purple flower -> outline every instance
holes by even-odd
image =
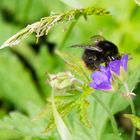
[[[90,87],[93,87],[94,89],[103,90],[111,90],[112,89],[111,80],[111,75],[110,71],[108,67],[101,66],[100,69],[102,71],[97,71],[92,74],[92,79],[94,80],[90,83]]]
[[[120,72],[121,66],[126,72],[127,70],[128,56],[127,54],[126,54],[122,56],[121,60],[116,60],[109,63],[109,67],[111,71],[120,76]]]
[[[128,58],[129,58],[127,54],[126,54],[122,56],[121,61],[121,65],[126,72],[127,70],[127,69],[128,65],[127,67],[128,62]]]
[[[92,79],[94,80],[90,83],[90,87],[95,88],[93,89],[104,90],[109,90],[113,89],[112,83],[113,79],[113,75],[112,72],[119,76],[121,75],[120,72],[121,74],[120,70],[121,72],[121,67],[126,71],[127,71],[128,55],[126,54],[122,56],[120,60],[116,60],[109,63],[109,65],[105,67],[106,66],[101,66],[99,67],[100,71],[95,71],[92,75]]]
[[[111,74],[110,69],[111,68],[107,67],[101,65],[99,68],[101,72],[107,75],[108,79],[112,78],[111,77]]]
[[[114,72],[115,74],[120,75],[120,71],[121,61],[120,60],[117,60],[110,62],[109,65],[110,70]]]

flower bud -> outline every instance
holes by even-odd
[[[78,81],[79,80],[75,78],[74,75],[71,74],[71,72],[61,72],[57,74],[49,74],[49,80],[50,78],[49,82],[52,87],[56,89],[61,90],[69,88],[73,86],[74,86],[75,83],[81,83]]]

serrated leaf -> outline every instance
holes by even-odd
[[[5,117],[1,120],[0,121],[0,128],[2,129],[6,129],[15,131],[23,135],[23,136],[38,137],[42,138],[47,136],[42,132],[45,130],[45,121],[41,120],[33,120],[30,118],[26,116],[16,112],[13,112],[12,114],[11,112],[9,117]]]
[[[92,123],[90,122],[88,117],[89,117],[87,113],[88,108],[89,106],[89,102],[87,100],[83,100],[79,103],[78,110],[78,115],[80,116],[80,120],[85,126],[86,127],[92,128],[90,127],[92,127]]]
[[[61,116],[63,118],[69,114],[70,114],[71,111],[75,108],[76,108],[76,107],[78,103],[76,105],[76,102],[74,100],[73,98],[72,101],[68,102],[70,101],[65,101],[61,100],[61,103],[59,99],[59,102],[56,102],[57,108],[57,109],[59,112],[59,113]],[[45,133],[47,133],[54,129],[56,127],[54,117],[53,119],[52,109],[51,112],[48,113],[51,114],[50,117],[49,121],[48,119],[48,124],[45,130]],[[44,111],[44,116],[46,114]],[[51,106],[50,106],[51,108],[53,107]]]

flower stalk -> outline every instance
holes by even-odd
[[[133,101],[131,97],[132,95],[136,95],[130,91],[129,92],[129,88],[126,82],[123,82],[124,88],[125,86],[126,94],[126,95],[128,98],[131,110],[133,115],[136,115],[136,113]],[[136,129],[133,125],[132,133],[131,140],[135,140],[135,137]]]
[[[75,9],[68,11],[64,13],[57,14],[50,16],[42,18],[41,19],[41,20],[34,23],[30,25],[29,25],[11,37],[0,46],[0,49],[10,46],[11,47],[17,45],[22,41],[27,38],[27,37],[33,33],[35,33],[38,41],[38,38],[44,35],[47,35],[51,28],[55,25],[59,23],[68,22],[68,21],[77,20],[80,16],[97,15],[109,15],[109,11],[106,10],[102,8],[89,7],[87,8]],[[69,32],[71,30],[70,28]]]
[[[112,126],[113,131],[116,136],[119,136],[119,131],[115,120],[114,116],[107,106],[105,104],[97,95],[93,93],[94,94],[91,94],[94,99],[101,105],[108,115],[110,119]]]
[[[122,83],[124,87],[126,92],[125,91],[125,96],[127,96],[128,97],[130,106],[133,114],[135,115],[135,109],[134,104],[131,97],[132,96],[136,95],[130,91],[128,85],[124,81],[126,77],[126,72],[127,72],[129,56],[126,54],[122,56],[121,59],[116,60],[112,61],[107,65],[109,66],[100,66],[100,71],[97,71],[93,72],[92,77],[93,81],[90,83],[90,87],[91,87],[97,90],[111,90],[115,89],[114,86],[113,81],[116,81],[118,78],[118,81]],[[114,133],[117,134],[118,134],[118,131],[116,123],[114,117],[110,111],[101,100],[97,98],[95,94],[93,94],[97,101],[99,102],[109,115],[112,125]],[[134,140],[135,138],[135,134],[136,130],[137,129],[133,128],[132,133],[132,138],[130,139]]]
[[[51,97],[52,101],[52,108],[55,122],[58,132],[62,140],[72,140],[73,139],[72,135],[69,130],[65,123],[64,122],[62,118],[57,110],[54,99],[54,94],[55,88],[54,90],[52,86],[52,93]]]

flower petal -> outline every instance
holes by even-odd
[[[121,66],[125,69],[123,70],[127,71],[127,67],[128,59],[128,55],[126,54],[122,56],[121,61]]]
[[[97,71],[92,74],[92,78],[97,85],[98,85],[104,81],[108,81],[108,79],[107,75],[99,71]]]
[[[109,80],[111,78],[111,74],[110,69],[108,66],[102,66],[102,65],[99,67],[102,73],[103,71],[104,75],[105,73],[108,78]]]
[[[117,60],[113,61],[109,63],[109,68],[110,66],[111,72],[112,70],[115,74],[120,75],[120,69],[121,61],[120,60]]]
[[[111,90],[112,88],[112,86],[110,82],[109,81],[107,82],[102,82],[98,87],[98,89],[105,90]]]
[[[93,89],[104,90],[111,90],[112,88],[110,80],[110,77],[109,79],[107,74],[108,70],[106,72],[106,69],[103,65],[102,69],[104,72],[97,71],[92,74],[92,79],[94,80],[90,83],[90,87],[95,88]],[[109,77],[111,75],[110,73]]]
[[[109,81],[103,82],[102,83],[98,85],[97,85],[94,81],[90,83],[90,87],[91,87],[98,90],[111,90],[112,88],[112,86],[110,82]]]
[[[90,83],[90,87],[95,88],[93,89],[98,89],[98,85],[93,81]]]
[[[121,77],[120,73],[121,75],[120,69],[121,71],[121,67],[126,71],[127,71],[128,55],[126,54],[127,55],[123,55],[121,59],[122,60],[115,60],[110,62],[108,66],[102,66],[102,65],[98,68],[100,68],[100,71],[95,71],[92,75],[92,79],[94,80],[90,83],[90,87],[91,87],[98,90],[112,90],[113,86],[112,88],[112,80],[113,76],[112,73],[114,73],[119,76]]]

